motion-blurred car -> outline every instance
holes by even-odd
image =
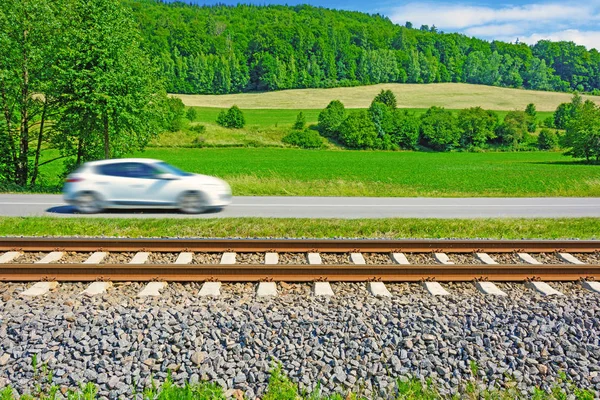
[[[113,159],[86,163],[67,177],[63,192],[65,201],[74,206],[78,212],[87,214],[99,212],[106,208],[176,208],[185,213],[200,213],[208,210],[221,208],[231,203],[231,189],[225,181],[211,176],[187,173],[160,160],[144,159]]]

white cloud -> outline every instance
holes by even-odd
[[[534,33],[528,36],[520,37],[519,40],[529,44],[534,44],[540,40],[563,41],[572,41],[578,44],[586,46],[588,49],[595,48],[600,51],[600,31],[582,31],[575,29],[566,29],[568,30],[546,33]]]
[[[448,31],[456,31],[485,39],[505,40],[513,42],[518,38],[523,42],[534,43],[541,39],[560,40],[569,40],[584,45],[589,48],[600,48],[600,38],[596,27],[600,19],[600,0],[589,0],[584,4],[580,4],[552,2],[546,3],[540,2],[517,6],[500,6],[496,8],[464,4],[436,3],[431,1],[422,3],[413,2],[391,9],[390,18],[394,23],[403,24],[408,20],[417,28],[421,25],[435,25],[438,29]]]

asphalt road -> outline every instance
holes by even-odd
[[[120,210],[112,210],[85,217],[98,218],[107,217],[126,218],[212,218],[245,217],[300,218],[388,218],[392,217],[407,218],[487,218],[510,217],[600,217],[600,198],[358,198],[336,197],[234,197],[232,204],[220,211],[196,215],[185,215],[172,210],[146,210],[142,211]],[[0,216],[36,216],[81,217],[72,207],[64,203],[61,195],[40,195],[0,194]]]

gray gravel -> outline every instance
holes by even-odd
[[[149,385],[152,376],[160,383],[171,369],[175,382],[211,380],[229,389],[242,389],[251,400],[264,392],[273,360],[281,361],[285,372],[304,389],[313,390],[319,382],[324,393],[350,389],[375,397],[385,397],[393,391],[396,377],[432,378],[444,392],[451,393],[470,376],[469,360],[477,361],[482,379],[492,385],[514,380],[523,391],[535,385],[546,388],[554,382],[557,370],[563,370],[578,386],[600,390],[600,297],[574,284],[552,284],[566,296],[546,299],[520,284],[498,284],[509,296],[502,298],[480,295],[471,284],[445,284],[452,295],[446,298],[431,297],[417,284],[390,284],[393,299],[378,299],[369,295],[364,284],[331,283],[336,296],[331,299],[311,298],[309,284],[279,283],[280,297],[261,300],[254,297],[255,283],[224,284],[220,299],[197,298],[201,283],[169,284],[162,297],[155,299],[138,299],[134,296],[144,285],[136,283],[116,284],[105,296],[89,299],[77,295],[85,288],[85,284],[64,284],[43,298],[23,299],[17,295],[29,285],[0,283],[0,380],[6,379],[21,393],[30,390],[33,380],[31,358],[34,353],[54,371],[53,382],[66,388],[87,380],[97,383],[104,398],[130,398],[134,380],[141,386]]]

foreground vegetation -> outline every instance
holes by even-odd
[[[563,372],[559,372],[556,380],[549,390],[544,390],[534,387],[528,392],[524,393],[517,389],[514,382],[507,382],[504,388],[490,388],[481,381],[478,374],[478,366],[471,360],[472,378],[461,383],[457,393],[452,396],[442,394],[429,380],[425,382],[417,379],[404,377],[396,379],[396,389],[387,390],[386,398],[401,400],[488,399],[493,400],[562,400],[566,399],[591,400],[595,398],[595,392],[591,390],[581,389],[574,385]],[[188,383],[182,386],[175,385],[169,374],[163,384],[158,387],[154,381],[151,386],[139,391],[134,387],[134,398],[145,400],[224,400],[231,398],[242,400],[246,398],[241,389],[228,393],[216,384],[208,382]],[[0,389],[0,400],[53,400],[65,397],[69,400],[92,400],[98,398],[98,388],[92,383],[80,384],[80,389],[67,389],[63,391],[57,386],[52,384],[52,374],[44,363],[40,370],[34,361],[34,378],[36,382],[31,389],[31,394],[22,396],[16,395],[10,386]],[[279,364],[271,369],[268,386],[261,399],[266,400],[361,400],[375,399],[377,395],[364,395],[362,388],[355,392],[349,391],[343,394],[323,395],[319,387],[311,392],[299,390],[298,386],[287,377]]]
[[[516,239],[600,239],[600,218],[587,218],[555,219],[548,218],[522,219],[409,219],[401,218],[345,220],[341,219],[243,218],[181,219],[149,218],[107,218],[100,218],[9,217],[0,217],[0,236],[95,236],[118,237],[200,237],[213,238],[244,237],[319,238],[345,237],[350,238],[383,238],[390,239],[413,238],[463,238]]]

